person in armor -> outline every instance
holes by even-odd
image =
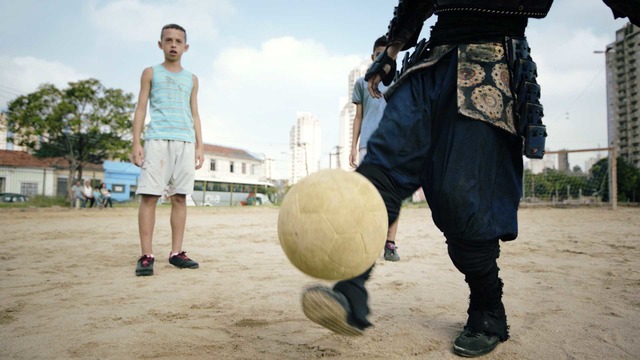
[[[431,210],[433,221],[443,233],[453,265],[463,274],[470,291],[466,324],[453,343],[454,354],[470,357],[489,353],[510,336],[503,299],[503,286],[497,263],[501,241],[515,240],[518,234],[517,213],[522,188],[523,164],[522,157],[539,158],[543,157],[546,129],[542,123],[543,109],[540,103],[540,88],[536,81],[537,72],[524,34],[530,18],[545,18],[554,0],[400,0],[388,29],[389,46],[380,54],[367,73],[368,89],[373,97],[382,97],[377,85],[382,81],[386,85],[394,81],[396,58],[399,52],[416,46],[414,52],[404,58],[399,76],[385,94],[388,104],[379,126],[369,141],[366,156],[356,171],[368,178],[378,189],[386,205],[389,224],[393,224],[399,213],[401,201],[422,186]],[[366,284],[372,269],[357,277],[336,283],[333,287],[315,286],[305,289],[302,298],[303,311],[309,319],[339,334],[359,335],[372,324],[366,319],[369,312]],[[604,0],[612,9],[615,17],[628,16],[633,21],[638,18],[637,1]],[[438,16],[436,24],[432,27],[429,41],[417,41],[425,20],[434,14]]]

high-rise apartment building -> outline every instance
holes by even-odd
[[[616,41],[606,46],[607,106],[607,125],[609,146],[615,146],[618,155],[623,157],[628,163],[640,168],[640,110],[639,106],[640,94],[640,79],[637,74],[640,67],[640,28],[629,23],[616,32]]]
[[[339,119],[340,123],[339,136],[339,148],[338,161],[337,163],[341,169],[350,169],[349,161],[349,157],[352,144],[353,130],[353,122],[356,112],[356,107],[352,102],[353,91],[354,85],[357,79],[364,76],[371,63],[371,59],[367,59],[350,71],[348,78],[348,96],[345,102],[342,98],[340,102]]]
[[[307,175],[319,170],[321,157],[321,130],[320,121],[313,114],[306,112],[296,112],[296,122],[290,132],[291,170],[290,184],[294,184]]]

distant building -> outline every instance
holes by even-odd
[[[196,179],[200,178],[207,179],[221,179],[227,182],[240,181],[248,182],[267,181],[267,169],[264,157],[253,154],[248,151],[241,149],[221,146],[217,145],[205,144],[204,146],[205,156],[204,163],[201,169],[196,171]]]
[[[0,150],[8,150],[7,147],[7,127],[6,116],[4,113],[0,113]]]
[[[624,27],[616,31],[616,41],[606,46],[607,107],[608,140],[610,145],[616,145],[618,155],[623,157],[629,163],[640,168],[640,110],[639,106],[640,94],[640,79],[638,72],[640,65],[640,29],[628,22]]]
[[[534,174],[542,173],[546,169],[553,169],[558,170],[557,161],[558,157],[557,154],[545,154],[544,159],[525,159],[524,168],[529,170]]]
[[[321,130],[320,121],[313,114],[306,112],[296,112],[296,124],[291,128],[290,135],[291,167],[291,171],[290,184],[294,184],[302,178],[310,174],[318,171],[320,167],[321,151]]]
[[[4,113],[0,113],[0,150],[26,151],[28,149],[25,147],[16,145],[13,143],[8,141],[8,137],[12,135],[8,130],[8,127],[6,115]]]

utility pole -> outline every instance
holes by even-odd
[[[335,149],[336,149],[336,153],[335,153],[337,157],[337,168],[340,169],[341,167],[340,159],[341,149],[342,147],[340,146],[336,146]]]
[[[272,161],[275,159],[267,157],[266,160],[268,162],[267,175],[267,179],[269,179],[269,181],[272,177]]]

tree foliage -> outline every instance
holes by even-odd
[[[627,162],[622,156],[618,156],[616,163],[617,191],[617,200],[623,202],[631,201],[632,202],[637,202],[640,198],[640,170]],[[599,182],[604,184],[602,195],[604,201],[609,201],[609,193],[607,185],[609,181],[608,170],[609,166],[608,157],[597,162],[592,168],[591,172],[593,177],[598,179]]]
[[[13,134],[11,142],[31,149],[37,157],[63,157],[68,161],[70,173],[69,186],[77,170],[82,177],[82,163],[101,163],[106,159],[126,159],[129,153],[130,143],[129,138],[132,126],[131,118],[135,105],[132,94],[126,93],[120,89],[105,88],[96,78],[69,83],[68,88],[60,89],[51,84],[43,84],[35,92],[18,97],[8,104],[7,115],[8,130]]]
[[[553,200],[560,201],[581,196],[597,196],[607,203],[610,199],[609,188],[609,160],[605,157],[592,166],[588,173],[583,173],[579,167],[574,167],[573,171],[569,172],[546,168],[542,173],[534,174],[530,170],[525,170],[524,179],[524,191],[527,200],[536,199],[547,201]],[[617,200],[623,202],[638,202],[640,198],[640,170],[625,161],[623,157],[617,157],[617,181],[618,193]]]

